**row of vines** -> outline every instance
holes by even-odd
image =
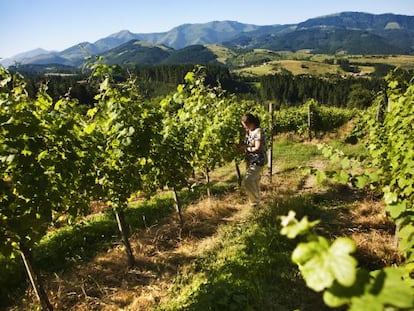
[[[226,94],[221,88],[206,85],[204,68],[199,67],[185,76],[185,83],[178,86],[175,92],[158,101],[146,101],[140,95],[136,80],[132,77],[126,81],[120,82],[115,79],[114,71],[116,67],[94,64],[89,82],[98,89],[93,106],[87,108],[70,96],[70,91],[55,102],[47,93],[47,85],[41,86],[35,99],[28,95],[24,78],[18,74],[10,74],[6,69],[0,69],[0,257],[15,260],[21,257],[34,290],[44,310],[53,309],[43,288],[38,272],[33,265],[32,252],[49,230],[52,223],[59,219],[66,219],[70,222],[76,222],[80,217],[89,213],[92,201],[102,202],[113,209],[130,267],[135,264],[134,255],[129,243],[129,235],[124,214],[130,200],[138,194],[150,196],[160,189],[171,191],[176,199],[176,206],[181,225],[183,225],[177,191],[187,186],[189,178],[194,171],[202,172],[206,178],[207,188],[209,184],[209,172],[216,167],[241,158],[235,147],[245,134],[240,124],[241,116],[248,111],[260,115],[263,124],[268,124],[269,120],[263,108],[252,102],[240,101],[233,95]],[[291,108],[274,112],[273,132],[295,132],[310,136],[336,129],[354,116],[355,111],[333,108],[324,108],[311,99],[302,108]],[[398,195],[393,192],[388,198],[399,204]]]
[[[239,123],[242,115],[252,108],[246,103],[239,103],[234,96],[227,96],[220,87],[211,88],[204,83],[205,72],[203,68],[198,68],[186,75],[184,84],[178,86],[175,92],[156,103],[143,100],[139,93],[136,81],[131,78],[124,82],[115,81],[113,71],[115,67],[93,64],[90,82],[98,86],[98,90],[93,107],[84,107],[68,93],[56,102],[48,95],[46,84],[40,88],[35,99],[30,98],[26,90],[24,78],[18,74],[12,74],[0,67],[0,253],[2,257],[14,260],[21,257],[34,290],[44,310],[53,309],[43,288],[37,271],[33,266],[32,251],[49,230],[51,223],[63,218],[75,223],[78,217],[88,213],[91,201],[100,201],[113,208],[130,267],[136,263],[129,242],[124,213],[130,199],[138,193],[149,196],[159,189],[171,189],[176,197],[178,190],[188,185],[188,180],[193,170],[204,172],[206,177],[213,168],[238,157],[235,147],[243,134]],[[180,208],[177,203],[177,209],[180,216]]]
[[[402,257],[401,264],[373,271],[369,271],[358,267],[358,262],[351,254],[357,249],[352,239],[341,237],[331,241],[315,233],[313,229],[319,221],[311,222],[305,217],[298,221],[293,212],[282,218],[282,233],[290,238],[302,236],[302,240],[292,254],[292,259],[298,266],[308,286],[317,292],[322,292],[325,303],[331,307],[346,306],[349,311],[365,310],[369,311],[390,310],[414,310],[414,304],[414,98],[414,82],[407,84],[389,76],[388,88],[378,96],[371,107],[361,116],[353,134],[365,143],[368,156],[360,157],[346,157],[343,152],[325,144],[318,145],[321,151],[337,168],[330,171],[315,171],[317,177],[320,181],[328,178],[332,181],[371,191],[383,197],[386,211],[395,224],[395,243]]]
[[[357,110],[323,106],[313,99],[309,99],[305,104],[300,107],[294,107],[280,110],[275,112],[274,118],[275,120],[273,129],[277,133],[282,133],[293,132],[302,136],[306,136],[310,139],[327,133],[335,130],[351,119],[357,114]]]

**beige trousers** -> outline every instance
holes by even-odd
[[[248,165],[247,167],[246,174],[244,180],[244,186],[250,201],[251,206],[257,206],[260,202],[260,182],[262,170],[263,166],[252,165]]]

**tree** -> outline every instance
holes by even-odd
[[[364,88],[359,84],[355,84],[357,85],[352,86],[351,91],[349,94],[347,105],[348,108],[355,108],[364,109],[370,106],[372,102],[373,98],[373,96],[370,91]]]

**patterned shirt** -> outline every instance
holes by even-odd
[[[266,148],[265,135],[262,129],[258,127],[258,128],[255,129],[251,131],[247,130],[246,134],[246,138],[245,142],[248,147],[254,147],[255,145],[255,141],[261,141],[262,143],[262,147],[260,151],[254,152],[250,152],[246,151],[246,160],[249,165],[253,165],[264,166],[266,162]]]

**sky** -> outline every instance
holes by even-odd
[[[347,11],[354,11],[378,14],[387,13],[410,15],[414,16],[414,6],[411,0],[258,0],[115,0],[0,0],[0,58],[6,58],[24,52],[38,48],[60,51],[84,41],[94,42],[113,33],[126,29],[136,33],[165,32],[176,26],[186,23],[202,23],[219,20],[232,20],[250,24],[265,25],[298,23],[310,18]]]

